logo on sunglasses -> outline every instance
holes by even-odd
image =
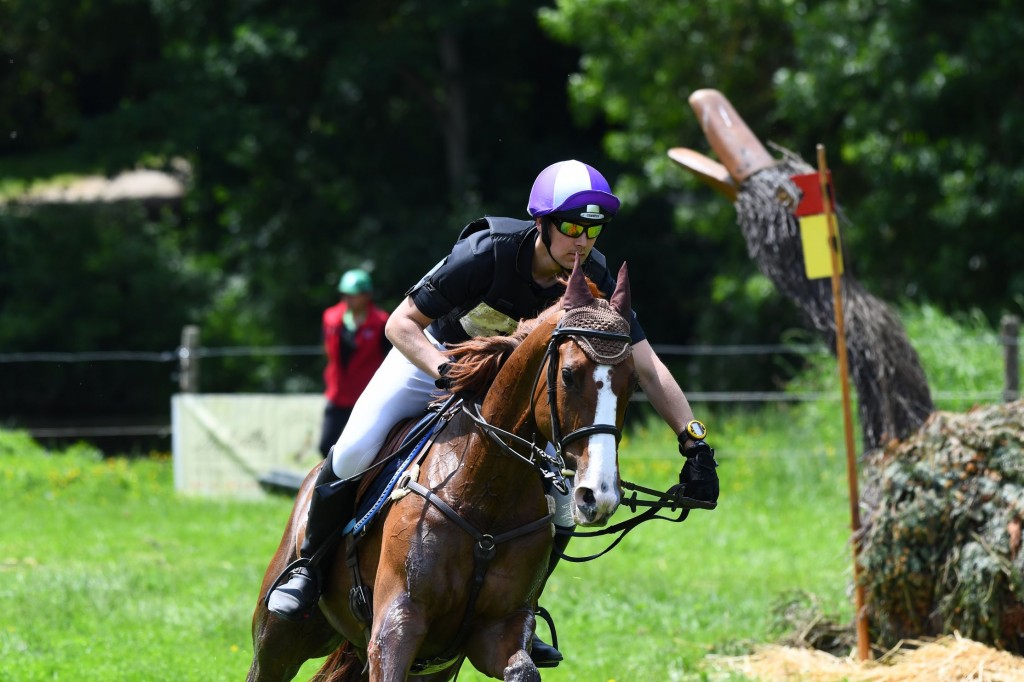
[[[587,205],[587,211],[579,214],[581,218],[596,220],[603,220],[605,217],[601,210],[600,206],[596,205]]]

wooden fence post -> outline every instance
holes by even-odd
[[[1015,401],[1020,397],[1019,384],[1019,334],[1020,320],[1016,315],[1005,314],[1001,321],[1000,335],[1004,350],[1004,362],[1005,372],[1003,397],[1005,403]]]
[[[181,343],[178,352],[180,364],[179,375],[179,388],[182,393],[199,393],[199,363],[200,331],[198,326],[188,325],[182,328]]]

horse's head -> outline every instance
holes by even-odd
[[[621,267],[615,292],[610,302],[594,297],[577,262],[562,300],[563,313],[554,328],[547,350],[545,382],[539,382],[534,396],[534,417],[539,427],[554,445],[569,467],[576,470],[573,488],[573,516],[576,523],[586,526],[605,524],[621,502],[617,450],[629,398],[637,382],[629,336],[631,313],[628,277],[625,264]]]

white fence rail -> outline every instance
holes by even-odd
[[[276,471],[288,471],[300,479],[321,459],[318,449],[320,418],[324,407],[322,395],[208,394],[178,394],[172,398],[172,449],[175,489],[183,493],[215,496],[252,497],[261,495],[260,479]]]

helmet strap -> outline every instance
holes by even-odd
[[[551,252],[551,238],[549,230],[554,228],[554,224],[545,217],[542,217],[538,229],[540,233],[541,239],[547,251],[550,258],[553,262],[561,267],[557,260]],[[562,267],[563,272],[569,272],[572,270]]]
[[[549,255],[550,253],[551,239],[549,231],[550,223],[546,217],[542,217],[538,226],[538,230],[540,234],[542,241],[548,249]]]

